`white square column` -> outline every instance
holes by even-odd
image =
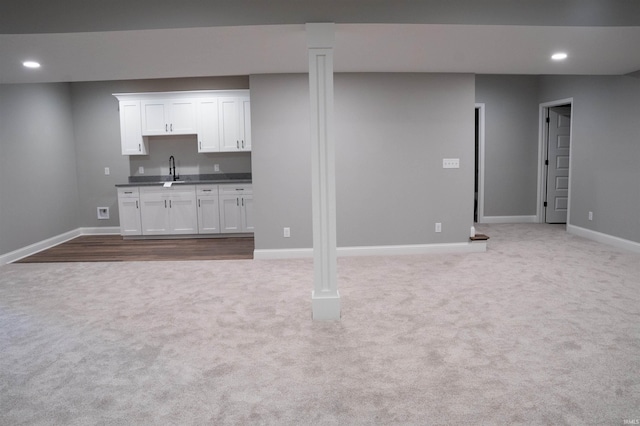
[[[312,293],[312,311],[314,320],[340,320],[340,297],[337,287],[336,224],[335,152],[333,133],[334,98],[333,71],[333,48],[335,40],[334,23],[307,23],[306,28],[309,58],[310,116],[312,155],[312,196],[314,275],[314,289]]]

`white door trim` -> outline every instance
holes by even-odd
[[[485,103],[476,103],[474,108],[478,110],[478,201],[478,212],[477,223],[485,223],[484,210],[484,202],[485,162]]]
[[[547,110],[550,108],[569,104],[572,110],[572,114],[570,128],[569,174],[568,195],[567,218],[567,227],[570,223],[571,193],[571,184],[573,148],[573,134],[574,112],[573,97],[559,100],[547,102],[539,104],[539,136],[538,159],[538,176],[537,199],[536,223],[544,223],[544,217],[543,207],[544,199],[544,189],[546,186],[546,175],[545,160],[547,153],[546,134],[545,136]]]

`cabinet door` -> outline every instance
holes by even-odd
[[[242,221],[240,209],[240,201],[241,197],[237,195],[226,195],[222,194],[219,196],[220,220],[221,233],[236,233],[242,231]]]
[[[237,98],[219,98],[219,107],[220,143],[220,151],[236,151],[240,150],[239,117],[239,110]]]
[[[142,235],[162,235],[170,233],[169,210],[169,204],[167,199],[163,194],[162,188],[141,188],[140,198],[142,230]]]
[[[125,236],[138,235],[142,234],[140,210],[139,205],[138,188],[133,188],[129,189],[122,189],[118,190],[118,198],[119,216],[121,235]]]
[[[167,112],[168,104],[163,100],[143,100],[141,103],[142,129],[142,135],[148,136],[149,135],[164,135],[168,133],[168,110]]]
[[[242,231],[245,232],[254,232],[254,226],[253,203],[253,199],[252,195],[244,195],[241,200],[241,209]]]
[[[174,100],[168,102],[168,134],[197,134],[197,126],[196,103],[192,100]]]
[[[120,113],[121,143],[122,155],[147,155],[147,147],[142,136],[141,125],[141,110],[140,101],[122,101],[119,103]]]
[[[172,191],[169,201],[170,219],[170,233],[175,234],[197,234],[198,230],[197,223],[197,215],[195,189],[193,187],[189,190],[186,189],[177,191]]]
[[[200,196],[198,199],[198,233],[203,234],[207,234],[220,233],[220,221],[218,197],[216,196]]]
[[[250,100],[248,97],[243,97],[238,100],[238,105],[240,109],[239,114],[239,122],[240,144],[240,149],[244,151],[251,151],[251,123]]]
[[[202,100],[198,102],[198,120],[197,124],[198,132],[198,152],[216,152],[220,151],[219,115],[218,100],[219,99],[214,98],[210,99]]]

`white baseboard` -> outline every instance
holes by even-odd
[[[253,256],[255,260],[285,259],[304,258],[313,258],[313,249],[309,248],[299,248],[297,249],[293,248],[291,249],[254,249]]]
[[[85,227],[83,228],[78,228],[80,235],[120,235],[120,227]]]
[[[482,217],[480,223],[493,224],[523,223],[537,223],[537,215],[528,215],[526,216],[486,216]]]
[[[79,228],[44,240],[5,254],[0,256],[0,265],[11,263],[68,241],[81,235],[103,235],[120,234],[120,227],[95,227],[93,228]]]
[[[343,247],[338,247],[336,251],[338,257],[361,256],[388,256],[399,255],[422,254],[466,253],[479,252],[486,252],[486,241],[475,241],[477,242],[459,243],[435,244],[405,245],[379,246]],[[303,249],[258,249],[254,250],[254,259],[258,260],[275,259],[313,258],[313,249],[309,248]]]
[[[628,250],[633,252],[640,253],[640,243],[624,239],[606,234],[580,227],[573,225],[567,224],[567,232],[582,237],[622,249]]]
[[[80,235],[79,229],[75,229],[67,232],[30,245],[8,253],[0,256],[0,265],[11,263],[26,257],[73,239]]]

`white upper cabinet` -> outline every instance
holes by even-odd
[[[248,96],[242,96],[240,97],[230,97],[220,98],[219,103],[220,145],[220,151],[251,151],[251,131],[250,100]]]
[[[120,119],[121,141],[122,155],[147,155],[147,149],[146,140],[143,139],[141,131],[141,124],[140,101],[121,101],[119,108]]]
[[[198,128],[198,152],[220,152],[220,137],[219,114],[218,98],[211,98],[209,99],[203,99],[198,101],[198,120],[197,124]]]
[[[114,94],[120,102],[121,142],[123,155],[148,155],[148,137],[164,135],[197,135],[198,152],[206,153],[210,152],[251,151],[251,130],[250,99],[248,90],[222,90],[216,91],[136,93]]]
[[[142,124],[142,136],[196,134],[197,130],[196,101],[187,99],[178,99],[174,100],[145,100],[141,101]]]

